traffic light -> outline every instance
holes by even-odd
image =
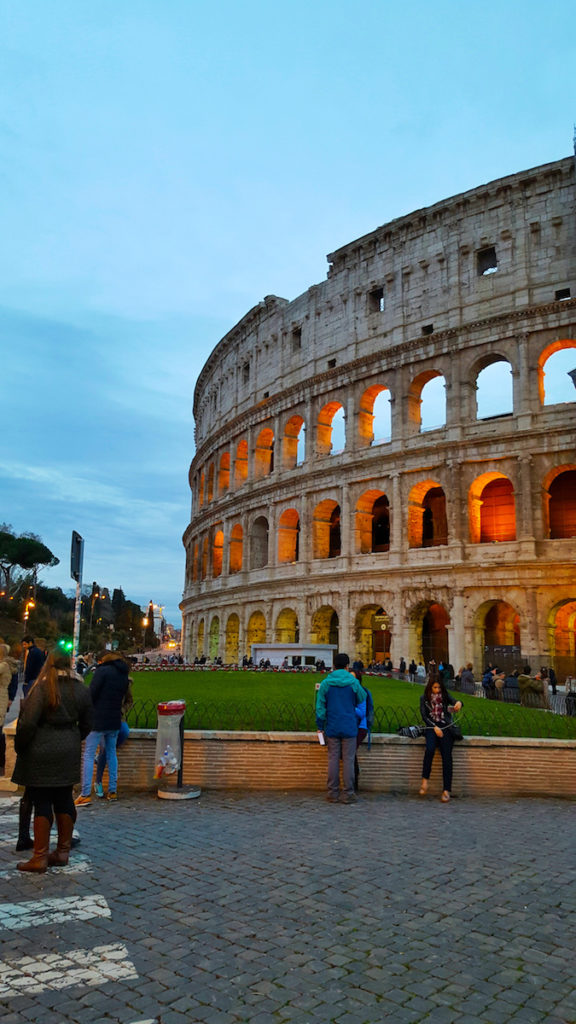
[[[83,559],[83,549],[84,541],[77,531],[73,530],[71,544],[71,577],[77,582],[81,582]]]
[[[73,640],[68,637],[62,637],[58,642],[58,646],[63,653],[70,653],[73,648]]]

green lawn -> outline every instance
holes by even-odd
[[[139,672],[132,673],[135,707],[128,719],[131,726],[154,728],[156,724],[156,704],[163,700],[185,699],[187,706],[185,724],[187,728],[250,730],[313,731],[315,727],[314,705],[316,684],[324,675],[313,673],[235,672],[224,671]],[[464,707],[459,719],[465,735],[544,737],[576,739],[576,719],[464,695]],[[395,733],[400,726],[420,723],[419,706],[422,686],[394,679],[366,676],[364,680],[371,691],[376,709],[375,732]]]

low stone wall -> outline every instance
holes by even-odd
[[[186,731],[185,738],[183,782],[206,789],[324,790],[326,779],[326,749],[319,746],[316,733]],[[454,794],[466,796],[523,796],[532,795],[576,798],[576,740],[468,737],[454,746]],[[424,741],[407,739],[394,735],[375,735],[369,751],[364,744],[360,749],[361,787],[364,791],[407,794],[417,792],[420,784]],[[128,740],[119,751],[119,790],[153,790],[157,784],[154,778],[156,730],[132,730]],[[438,752],[434,760],[430,789],[432,793],[441,791],[441,760]],[[12,728],[8,727],[6,776],[10,777],[14,759]],[[176,783],[176,776],[168,776],[162,782]]]

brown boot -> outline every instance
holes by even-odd
[[[32,858],[26,862],[18,862],[17,869],[21,871],[41,873],[46,871],[48,864],[48,856],[51,825],[50,819],[43,817],[35,816],[33,825],[34,837],[34,852]]]
[[[56,850],[48,855],[48,866],[66,866],[68,863],[74,825],[72,818],[67,814],[56,814],[56,819],[58,834],[58,838]]]

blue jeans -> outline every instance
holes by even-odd
[[[98,732],[93,731],[88,734],[85,744],[82,779],[82,795],[87,797],[91,794],[95,755],[99,744],[105,746],[109,777],[109,792],[116,792],[117,788],[118,768],[116,749],[118,730]]]
[[[441,738],[436,735],[433,728],[426,728],[425,739],[426,746],[423,763],[422,778],[429,779],[431,773],[432,763],[436,749],[440,750],[442,760],[443,782],[443,789],[451,793],[453,766],[452,756],[453,738],[452,733],[450,729],[446,730]]]
[[[102,783],[103,776],[107,761],[107,753],[105,744],[100,744],[99,751],[96,767],[96,783],[98,784]],[[123,745],[128,737],[130,731],[126,722],[122,721],[117,738],[116,749]]]

